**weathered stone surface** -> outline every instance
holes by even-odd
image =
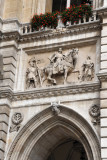
[[[101,90],[101,97],[102,99],[107,98],[107,90],[103,90],[102,92]]]
[[[107,109],[101,109],[101,117],[106,117],[107,119]]]
[[[105,99],[106,100],[101,100],[101,104],[100,102],[101,105],[101,108],[107,108],[107,100]]]
[[[107,128],[101,128],[101,137],[107,137]]]
[[[31,157],[38,156],[35,158],[39,159],[39,154],[43,159],[47,159],[45,153],[50,154],[48,153],[59,141],[57,140],[65,139],[68,137],[81,140],[87,151],[88,155],[88,159],[93,160],[100,160],[101,158],[99,154],[99,139],[101,140],[102,154],[102,160],[107,158],[107,101],[107,84],[106,80],[107,62],[107,28],[106,24],[107,20],[106,15],[103,10],[104,8],[98,11],[103,21],[97,20],[94,12],[94,20],[92,17],[89,22],[84,21],[83,23],[72,25],[58,30],[52,29],[45,31],[29,32],[24,34],[20,32],[23,28],[20,23],[30,22],[31,16],[35,13],[39,13],[52,10],[52,0],[19,0],[4,0],[6,1],[0,0],[0,4],[5,6],[0,11],[0,15],[5,19],[0,21],[0,53],[3,57],[3,79],[0,83],[0,140],[0,160],[20,160],[17,158],[24,159],[29,159],[30,153],[33,153]],[[39,78],[39,82],[40,84],[43,77],[42,68],[44,68],[46,79],[42,87],[37,86],[33,88],[26,87],[26,79],[31,82],[35,79]],[[99,123],[95,126],[94,126],[96,118],[96,108],[93,108],[93,114],[89,116],[89,109],[93,106],[97,106],[101,108],[101,128]],[[19,120],[17,115],[15,121],[11,123],[12,116],[16,112],[20,113],[24,115],[23,121],[21,121],[20,127],[15,124],[16,129],[12,124]],[[76,65],[73,55],[66,61],[67,53],[74,48],[79,48]],[[34,56],[38,64],[35,63],[37,70],[33,67],[33,77],[29,68],[29,62]],[[93,7],[96,8],[100,7],[102,2],[93,0]],[[58,75],[51,74],[47,74],[45,70],[51,68],[53,72],[58,71]],[[62,48],[63,52],[63,56],[57,54],[59,48]],[[73,72],[67,71],[67,65],[71,65],[70,67],[75,71]],[[64,68],[64,73],[68,73],[63,76],[61,67]],[[10,127],[13,127],[14,132],[9,132]],[[28,68],[30,71],[28,75],[25,74]],[[50,80],[55,79],[57,85]],[[9,159],[8,155],[12,153],[12,157]],[[37,151],[36,153],[35,148],[33,145],[37,146]],[[98,73],[104,73],[105,75],[101,74],[97,77]],[[62,62],[67,64],[62,67]],[[3,104],[7,104],[10,108],[8,108]],[[26,27],[28,24],[22,24]],[[64,78],[67,79],[64,84]],[[56,104],[51,108],[52,104]],[[101,138],[100,135],[100,128],[101,130]],[[14,138],[16,141],[12,142]],[[53,54],[55,57],[52,59]],[[99,116],[97,120],[99,121]],[[70,61],[70,63],[66,63]]]
[[[5,106],[0,106],[0,114],[4,114],[3,113],[7,114],[8,117],[10,112],[10,111],[9,107]]]
[[[102,118],[101,121],[101,127],[107,127],[107,118]]]
[[[3,160],[4,160],[4,153],[1,149],[0,151],[0,159]]]
[[[3,131],[0,131],[0,140],[4,141],[6,143],[7,134]]]
[[[102,160],[103,158],[106,159],[107,157],[107,149],[105,148],[103,149],[101,149],[101,154]]]

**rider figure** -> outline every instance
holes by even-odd
[[[54,74],[59,72],[63,72],[63,68],[64,56],[62,53],[62,48],[59,48],[58,53],[53,54],[50,59],[50,60],[53,65],[53,72]]]

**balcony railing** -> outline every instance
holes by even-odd
[[[66,27],[65,28],[69,26],[77,25],[80,24],[78,25],[83,24],[87,24],[91,22],[95,22],[98,21],[98,17],[96,13],[97,12],[93,13],[93,15],[87,19],[86,17],[83,18],[78,20],[77,22],[72,23],[68,21],[65,26],[62,27]],[[33,29],[31,25],[32,24],[26,23],[28,24],[23,24],[23,25],[20,29],[20,33],[23,34],[34,33],[32,32],[46,31],[51,29],[53,28],[44,27],[43,29],[43,27],[38,30],[39,31],[33,30]],[[58,28],[57,26],[56,30]]]

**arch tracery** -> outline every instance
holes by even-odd
[[[67,108],[63,106],[60,106],[60,110],[61,110],[60,114],[57,116],[53,115],[51,109],[52,108],[49,108],[43,111],[32,118],[20,131],[13,142],[11,146],[7,156],[7,160],[14,160],[12,159],[19,160],[28,160],[29,157],[32,152],[33,149],[36,145],[36,151],[35,155],[40,155],[39,153],[42,151],[44,151],[43,153],[42,157],[39,157],[41,160],[47,155],[50,149],[50,147],[53,147],[57,144],[53,144],[52,140],[50,144],[48,147],[45,151],[43,150],[43,146],[41,146],[38,150],[38,146],[39,146],[45,142],[47,146],[46,140],[47,140],[45,135],[50,135],[50,131],[54,130],[57,134],[57,131],[58,131],[60,135],[60,130],[58,130],[58,127],[63,130],[63,134],[64,134],[62,137],[58,136],[58,138],[59,140],[63,138],[63,137],[67,138],[67,137],[75,135],[74,139],[75,138],[77,138],[83,145],[87,154],[88,160],[99,160],[100,158],[99,147],[100,149],[99,144],[98,138],[97,136],[91,127],[86,120],[77,113],[74,111]],[[55,143],[59,143],[57,139]],[[67,132],[69,134],[66,136]],[[56,131],[55,129],[56,127],[57,129]]]

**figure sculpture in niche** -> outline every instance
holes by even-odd
[[[55,85],[56,84],[56,80],[51,76],[55,75],[59,75],[63,74],[64,76],[64,84],[66,84],[67,80],[68,73],[73,71],[75,67],[77,60],[78,49],[76,48],[71,49],[68,53],[63,54],[62,52],[62,48],[59,48],[59,49],[58,53],[53,54],[49,59],[50,60],[50,64],[46,67],[43,70],[43,74],[44,72],[42,82],[47,79],[47,80],[51,82],[51,84]]]
[[[85,62],[82,67],[82,81],[91,81],[94,77],[94,64],[91,60],[91,58],[92,57],[88,56],[86,61]]]
[[[30,59],[29,63],[29,67],[27,68],[26,75],[26,80],[27,88],[35,88],[40,85],[38,84],[41,84],[41,80],[40,71],[37,65],[37,61],[36,61],[35,57],[34,57]]]

